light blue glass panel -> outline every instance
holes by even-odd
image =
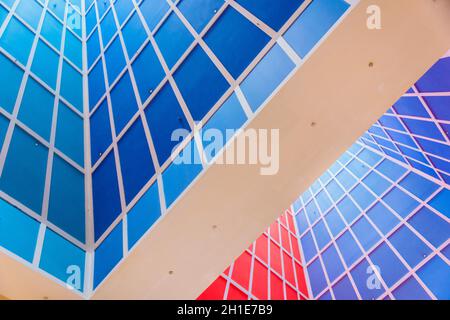
[[[73,288],[82,292],[84,285],[85,252],[49,229],[46,229],[45,236],[40,261],[39,267]]]
[[[4,201],[0,199],[0,245],[29,262],[32,262],[39,229],[39,223]],[[14,233],[10,231],[14,229]]]

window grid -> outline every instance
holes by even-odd
[[[446,221],[450,221],[443,214],[431,207],[428,203],[436,195],[444,189],[443,185],[438,188],[424,201],[420,199],[402,187],[399,182],[412,172],[420,172],[399,162],[406,170],[404,174],[395,181],[386,176],[375,168],[379,164],[385,159],[394,160],[387,158],[381,158],[372,166],[357,156],[364,150],[363,145],[358,145],[359,150],[357,154],[352,154],[348,150],[349,159],[345,162],[338,161],[341,168],[335,173],[328,171],[332,180],[323,181],[317,180],[321,186],[306,203],[303,197],[300,197],[301,205],[296,214],[304,214],[308,222],[308,228],[301,233],[301,237],[310,232],[313,237],[316,253],[308,262],[305,266],[309,266],[319,258],[322,265],[323,270],[328,271],[322,261],[322,255],[330,246],[334,245],[345,268],[345,272],[341,274],[330,284],[328,281],[328,274],[324,273],[328,283],[327,287],[314,297],[319,298],[324,297],[329,291],[334,299],[334,294],[331,288],[335,286],[339,281],[348,276],[357,295],[361,298],[359,291],[355,285],[351,271],[363,261],[366,260],[373,266],[375,265],[369,255],[377,249],[382,243],[386,243],[400,260],[408,272],[391,287],[387,286],[382,277],[378,276],[383,285],[385,293],[377,298],[382,299],[387,297],[393,299],[392,292],[405,282],[412,275],[432,299],[437,299],[430,290],[416,274],[415,272],[437,255],[449,264],[448,260],[441,252],[448,245],[449,241],[445,242],[436,248],[407,222],[408,220],[424,207],[432,211]],[[404,225],[432,250],[431,254],[425,258],[413,268],[410,267],[403,257],[391,243],[388,239],[391,235],[395,234]],[[317,200],[316,196],[323,190],[330,196],[328,190],[324,187],[327,182],[335,180],[345,192],[326,212],[321,213],[321,218],[311,224],[306,213],[306,204],[314,201],[317,205]],[[345,226],[332,240],[320,250],[317,244],[316,235],[312,228],[323,221],[331,235],[332,233],[329,228],[328,223],[323,217],[333,209],[337,211]],[[412,198],[418,201],[418,206],[403,218],[382,199],[384,195],[388,194],[393,188],[398,188],[405,192]],[[384,236],[378,227],[366,213],[377,203],[382,203],[400,221]],[[342,257],[341,249],[335,243],[335,239],[339,239],[347,230],[351,234],[356,241],[360,250],[363,254],[349,266]],[[369,250],[365,249],[351,227],[359,221],[361,217],[366,218],[377,233],[380,238],[376,243],[372,244]],[[357,159],[365,164],[369,169],[361,178],[357,177],[351,170],[347,171],[358,181],[349,189],[344,187],[336,177],[353,159]],[[368,187],[363,180],[363,179],[372,172],[376,172],[389,181],[391,186],[381,194],[379,196]],[[364,211],[354,199],[350,192],[360,185],[365,185],[371,194],[376,198]],[[359,214],[348,224],[337,204],[348,196],[358,208]],[[320,205],[316,207],[320,211]]]

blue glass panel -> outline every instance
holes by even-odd
[[[84,166],[84,130],[83,119],[77,114],[65,105],[61,103],[59,106],[58,111],[57,125],[55,146],[82,167]]]
[[[403,121],[408,128],[411,132],[413,134],[422,136],[427,137],[438,140],[445,141],[445,140],[438,128],[434,123],[426,121],[421,120],[404,118]]]
[[[388,246],[386,243],[383,243],[379,246],[369,255],[374,264],[380,268],[381,277],[382,277],[386,284],[390,287],[396,283],[402,277],[407,273],[407,269]]]
[[[426,199],[438,189],[438,186],[429,180],[412,172],[406,176],[399,184],[407,190],[421,199],[424,200]]]
[[[49,0],[48,4],[48,8],[61,20],[64,20],[65,9],[66,7],[66,2],[63,0]]]
[[[344,266],[343,266],[336,249],[334,244],[333,244],[322,253],[322,257],[325,268],[329,278],[330,282],[334,282],[337,278],[339,276],[344,272]]]
[[[394,297],[398,300],[430,300],[430,298],[423,288],[414,277],[410,277],[396,289],[393,292]]]
[[[105,93],[105,82],[103,70],[102,60],[99,60],[93,68],[90,73],[88,77],[89,81],[89,101],[91,110],[96,106],[100,99]]]
[[[332,203],[330,199],[326,193],[324,192],[326,191],[322,191],[317,194],[316,198],[318,205],[320,208],[322,213],[324,213],[331,207]]]
[[[327,284],[323,270],[319,259],[317,259],[307,267],[309,277],[311,285],[312,292],[314,296],[316,296],[320,293],[326,288]]]
[[[61,95],[78,110],[83,113],[83,90],[82,75],[66,62],[64,62],[63,67],[62,73],[61,88]]]
[[[438,96],[436,97],[424,97],[425,100],[434,116],[439,120],[445,120],[450,121],[450,110],[448,107],[450,104],[450,96]]]
[[[123,181],[125,192],[125,196],[127,204],[131,202],[137,194],[155,173],[155,169],[151,157],[149,148],[142,123],[139,118],[130,128],[118,143]]]
[[[422,268],[417,271],[417,273],[421,280],[427,285],[436,297],[437,299],[444,300],[450,300],[450,269],[447,263],[442,260],[439,256],[435,256],[426,264]]]
[[[313,224],[319,219],[320,215],[319,209],[318,209],[313,200],[306,205],[306,212],[308,217],[311,224],[311,225]]]
[[[380,202],[377,202],[372,208],[368,210],[367,215],[371,219],[381,232],[385,235],[391,231],[400,221],[394,214],[390,212],[388,208]]]
[[[49,141],[52,121],[55,97],[48,91],[34,80],[29,77],[26,87],[23,99],[21,105],[18,117],[20,120],[46,140]]]
[[[297,226],[299,230],[299,234],[301,234],[308,229],[308,224],[304,211],[302,210],[295,216],[297,224]]]
[[[106,238],[101,244],[95,251],[94,287],[95,288],[99,285],[112,270],[123,257],[123,238],[122,223],[119,223],[114,229]]]
[[[361,178],[369,171],[369,167],[360,161],[356,159],[353,160],[347,164],[347,168],[356,176],[359,178]]]
[[[151,94],[156,88],[165,76],[165,73],[151,44],[148,44],[141,52],[132,65],[134,75],[142,102],[144,102],[149,98]]]
[[[336,177],[338,181],[342,184],[345,189],[348,190],[357,182],[355,178],[345,169],[343,169]]]
[[[391,180],[396,181],[406,172],[406,169],[391,161],[385,159],[375,168]]]
[[[115,86],[111,92],[111,96],[112,108],[116,132],[117,134],[121,132],[131,119],[138,110],[137,104],[133,90],[130,76],[127,71],[124,75]]]
[[[357,244],[355,240],[348,230],[343,235],[338,238],[336,242],[345,261],[348,266],[352,265],[359,257],[361,257],[362,253]]]
[[[336,300],[358,300],[357,296],[349,279],[348,276],[346,276],[333,286],[333,290],[335,297]]]
[[[101,21],[102,18],[108,10],[110,6],[110,2],[108,1],[96,1],[97,7],[98,9],[98,13]],[[109,11],[109,15],[112,16],[112,11]]]
[[[123,23],[130,13],[134,8],[134,5],[132,1],[128,0],[117,0],[114,4],[119,22],[121,24]]]
[[[93,190],[94,223],[95,237],[96,241],[101,236],[117,217],[121,213],[121,208],[117,177],[114,154],[112,151],[108,155],[94,172],[92,176]]]
[[[351,223],[356,217],[360,215],[361,211],[360,211],[352,200],[347,196],[337,205],[337,206],[345,219],[347,223]]]
[[[149,28],[153,31],[154,29],[166,14],[170,8],[166,0],[155,0],[151,1],[142,1],[141,6],[140,4],[140,9],[146,21]]]
[[[238,0],[237,2],[248,10],[265,23],[275,30],[278,31],[300,6],[305,0],[279,0],[275,1],[269,0],[260,0],[256,1],[250,0]]]
[[[194,39],[193,37],[175,13],[171,13],[155,35],[155,39],[160,49],[170,70],[172,68],[193,41]]]
[[[412,217],[409,219],[409,223],[418,231],[432,244],[436,247],[438,247],[444,242],[448,240],[448,236],[450,233],[450,224],[446,221],[425,207],[423,207]]]
[[[333,181],[330,181],[326,187],[326,188],[330,195],[333,200],[336,201],[340,199],[343,196],[344,192],[342,189],[335,180],[331,180]]]
[[[114,82],[121,72],[125,67],[126,63],[123,53],[122,44],[121,46],[120,38],[117,36],[111,44],[107,50],[105,54],[105,60],[106,60],[108,80],[111,85]]]
[[[155,222],[161,216],[161,212],[159,200],[159,196],[157,183],[154,183],[130,211],[127,216],[128,234],[128,248],[131,249],[136,243]]]
[[[201,47],[197,46],[178,69],[174,76],[180,90],[195,121],[200,121],[225,92],[228,88],[229,84],[206,54]],[[206,83],[212,84],[206,87]]]
[[[95,10],[95,6],[93,6],[86,15],[86,33],[89,34],[91,33],[97,22],[96,14]]]
[[[45,181],[46,170],[47,164],[48,150],[34,139],[16,126],[13,135],[0,181],[0,189],[25,205],[37,213],[41,213]]]
[[[178,197],[191,183],[198,175],[202,171],[202,167],[196,146],[192,141],[181,153],[175,160],[163,173],[164,189],[167,207],[169,207]],[[182,161],[184,159],[189,159],[188,163]]]
[[[0,46],[7,50],[11,54],[23,65],[26,65],[31,49],[34,38],[33,33],[20,22],[16,18],[12,18],[3,33],[0,39]]]
[[[59,157],[55,156],[54,158],[52,174],[48,220],[82,242],[85,242],[85,213],[84,180],[84,175]]]
[[[445,188],[437,194],[429,203],[431,206],[437,210],[442,213],[448,218],[450,219],[450,190]]]
[[[357,266],[351,270],[351,274],[354,280],[362,299],[367,300],[373,300],[377,298],[382,295],[385,291],[380,281],[380,286],[367,286],[369,277],[375,281],[369,283],[375,283],[379,280],[375,272],[375,268],[369,264],[367,260],[363,259]]]
[[[363,182],[374,192],[378,195],[380,195],[385,192],[385,191],[391,187],[391,183],[389,182],[380,175],[374,171],[373,171],[363,179]]]
[[[365,251],[369,251],[380,239],[379,235],[373,227],[364,216],[357,221],[355,223],[351,228]]]
[[[440,156],[444,158],[445,159],[450,159],[450,147],[449,145],[436,142],[427,139],[417,138],[416,139],[420,145],[424,150],[426,152]]]
[[[394,108],[396,112],[402,115],[421,117],[429,118],[430,117],[428,113],[425,109],[420,101],[417,97],[402,97],[395,103]]]
[[[450,56],[439,60],[425,75],[421,77],[419,81],[416,83],[417,89],[421,92],[446,92],[450,91],[450,77],[447,76],[450,72]]]
[[[100,45],[99,41],[98,32],[99,31],[95,30],[87,42],[87,47],[88,63],[89,69],[98,57],[100,53]]]
[[[0,7],[0,26],[2,25],[8,14],[8,11],[1,6]]]
[[[325,219],[333,236],[335,237],[345,228],[345,224],[339,215],[338,211],[336,209],[332,209],[325,217]]]
[[[47,40],[57,49],[59,50],[61,45],[62,33],[63,26],[62,25],[59,21],[50,14],[47,12],[43,23],[41,31],[41,35]]]
[[[294,49],[302,58],[306,56],[316,44],[344,13],[349,8],[349,4],[342,0],[314,0],[307,8],[285,34],[284,36]]]
[[[16,9],[16,13],[19,16],[34,29],[36,30],[38,26],[40,18],[42,11],[42,6],[37,2],[34,0],[29,0],[27,1],[20,1]]]
[[[359,158],[371,166],[375,166],[381,159],[382,161],[382,157],[377,154],[373,152],[368,150],[369,149],[365,149],[358,154],[358,158]]]
[[[172,134],[178,129],[184,129],[186,133],[190,131],[189,125],[178,102],[170,84],[167,82],[165,85],[152,101],[145,111],[148,125],[152,135],[153,140],[158,157],[159,163],[163,164],[170,156],[174,147],[179,144],[178,138],[173,140]],[[160,121],[164,118],[164,122]],[[184,136],[179,138],[183,139]]]
[[[10,251],[24,259],[32,263],[39,229],[39,223],[4,201],[0,199],[0,245]],[[14,233],[10,231],[14,229]]]
[[[399,252],[409,265],[413,268],[431,253],[431,249],[424,244],[412,231],[405,226],[400,227],[394,234],[389,237],[389,240]]]
[[[110,125],[110,120],[108,110],[107,100],[104,100],[103,102],[91,117],[90,125],[91,139],[91,154],[92,164],[96,163],[101,156],[112,142],[112,137]]]
[[[100,24],[101,26],[101,32],[103,41],[103,45],[106,46],[110,41],[117,30],[112,10],[110,10]],[[101,3],[101,1],[97,4]]]
[[[138,50],[147,38],[147,35],[143,26],[137,13],[135,13],[130,19],[125,26],[122,31],[123,36],[127,51],[130,59],[135,55]],[[129,1],[127,0],[121,0],[122,3]]]
[[[358,205],[364,210],[368,208],[376,199],[362,184],[358,184],[350,193],[353,198]]]
[[[234,93],[216,112],[206,124],[204,128],[202,139],[203,141],[204,151],[208,161],[210,161],[217,154],[218,150],[217,146],[223,147],[231,138],[231,134],[227,134],[227,129],[234,130],[240,129],[246,121],[247,117],[239,102],[238,99]],[[223,141],[210,141],[215,138],[208,137],[208,129],[219,130],[223,138],[224,137]]]
[[[31,70],[38,76],[48,84],[51,88],[55,89],[58,71],[59,61],[59,56],[43,42],[39,40],[36,50]]]
[[[322,250],[331,240],[331,239],[323,221],[324,220],[320,220],[313,228],[313,230],[317,243],[319,250]]]
[[[234,9],[232,7],[228,7],[218,20],[204,37],[205,41],[222,63],[236,80],[240,75],[256,57],[269,41],[270,37]]]
[[[0,116],[0,149],[3,145],[4,141],[7,131],[9,124],[9,120],[3,116]]]
[[[382,198],[385,202],[401,216],[404,217],[411,213],[419,204],[418,202],[399,189],[395,187],[391,191]]]
[[[183,14],[198,33],[200,33],[223,4],[225,2],[222,0],[187,0],[179,2],[178,7]]]
[[[308,231],[300,240],[306,262],[308,262],[313,258],[316,256],[317,252],[312,235],[310,231]]]
[[[73,288],[83,292],[84,280],[85,252],[80,249],[69,242],[49,229],[46,229],[45,236],[40,261],[39,267],[57,278]],[[75,279],[71,279],[72,275]]]
[[[65,44],[64,55],[73,63],[80,69],[82,69],[82,42],[69,31],[67,31],[65,35]]]

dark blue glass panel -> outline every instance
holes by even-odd
[[[195,121],[200,121],[215,104],[225,92],[229,88],[229,84],[206,54],[198,45],[191,53],[177,71],[174,76],[176,82],[180,90]]]
[[[94,287],[95,288],[99,285],[118,263],[122,259],[123,255],[123,227],[121,222],[114,229],[106,238],[95,251]]]
[[[108,228],[121,212],[121,206],[118,185],[115,161],[114,153],[112,152],[108,154],[108,155],[94,172],[92,177],[93,189],[94,224],[95,240],[99,239],[106,230]]]
[[[95,112],[91,117],[90,123],[91,141],[91,156],[92,164],[96,163],[97,161],[106,150],[112,142],[112,137],[110,125],[110,120],[108,110],[107,100],[105,99]]]
[[[234,9],[229,7],[222,15],[209,31],[204,38],[205,41],[235,79],[239,77],[240,75],[256,57],[269,41],[270,37],[253,24]]]
[[[127,204],[131,202],[138,193],[155,173],[155,169],[151,157],[149,148],[142,123],[139,118],[130,128],[121,139],[118,144],[120,157],[121,168],[126,200]]]
[[[159,29],[155,36],[155,39],[160,49],[170,70],[180,58],[187,49],[194,39],[193,37],[175,13],[171,13]]]
[[[111,93],[111,98],[112,108],[114,119],[116,134],[118,134],[121,132],[138,110],[138,106],[135,97],[130,77],[127,71],[122,77],[112,90]]]
[[[132,65],[133,71],[136,81],[140,96],[143,103],[149,98],[151,94],[163,79],[165,75],[164,71],[153,48],[149,43],[141,52],[137,58]]]
[[[169,157],[174,147],[178,145],[181,141],[171,138],[174,131],[178,129],[185,129],[187,133],[190,132],[190,128],[173,91],[169,83],[166,84],[152,101],[145,111],[146,116],[160,164],[163,164]],[[160,121],[164,118],[164,122]]]
[[[252,0],[238,0],[236,1],[248,10],[265,23],[275,30],[278,31],[294,13],[300,6],[305,0],[279,0],[275,1],[271,0],[260,0],[256,1]]]
[[[450,92],[450,77],[448,76],[450,73],[450,56],[439,60],[423,77],[415,84],[420,92]]]
[[[225,2],[222,0],[187,0],[179,2],[178,7],[183,14],[199,34],[217,12],[223,4]]]
[[[378,266],[380,269],[381,276],[385,282],[387,286],[391,287],[393,285],[402,277],[406,274],[408,270],[406,268],[389,247],[386,243],[383,243],[379,246],[369,255],[374,264]]]

